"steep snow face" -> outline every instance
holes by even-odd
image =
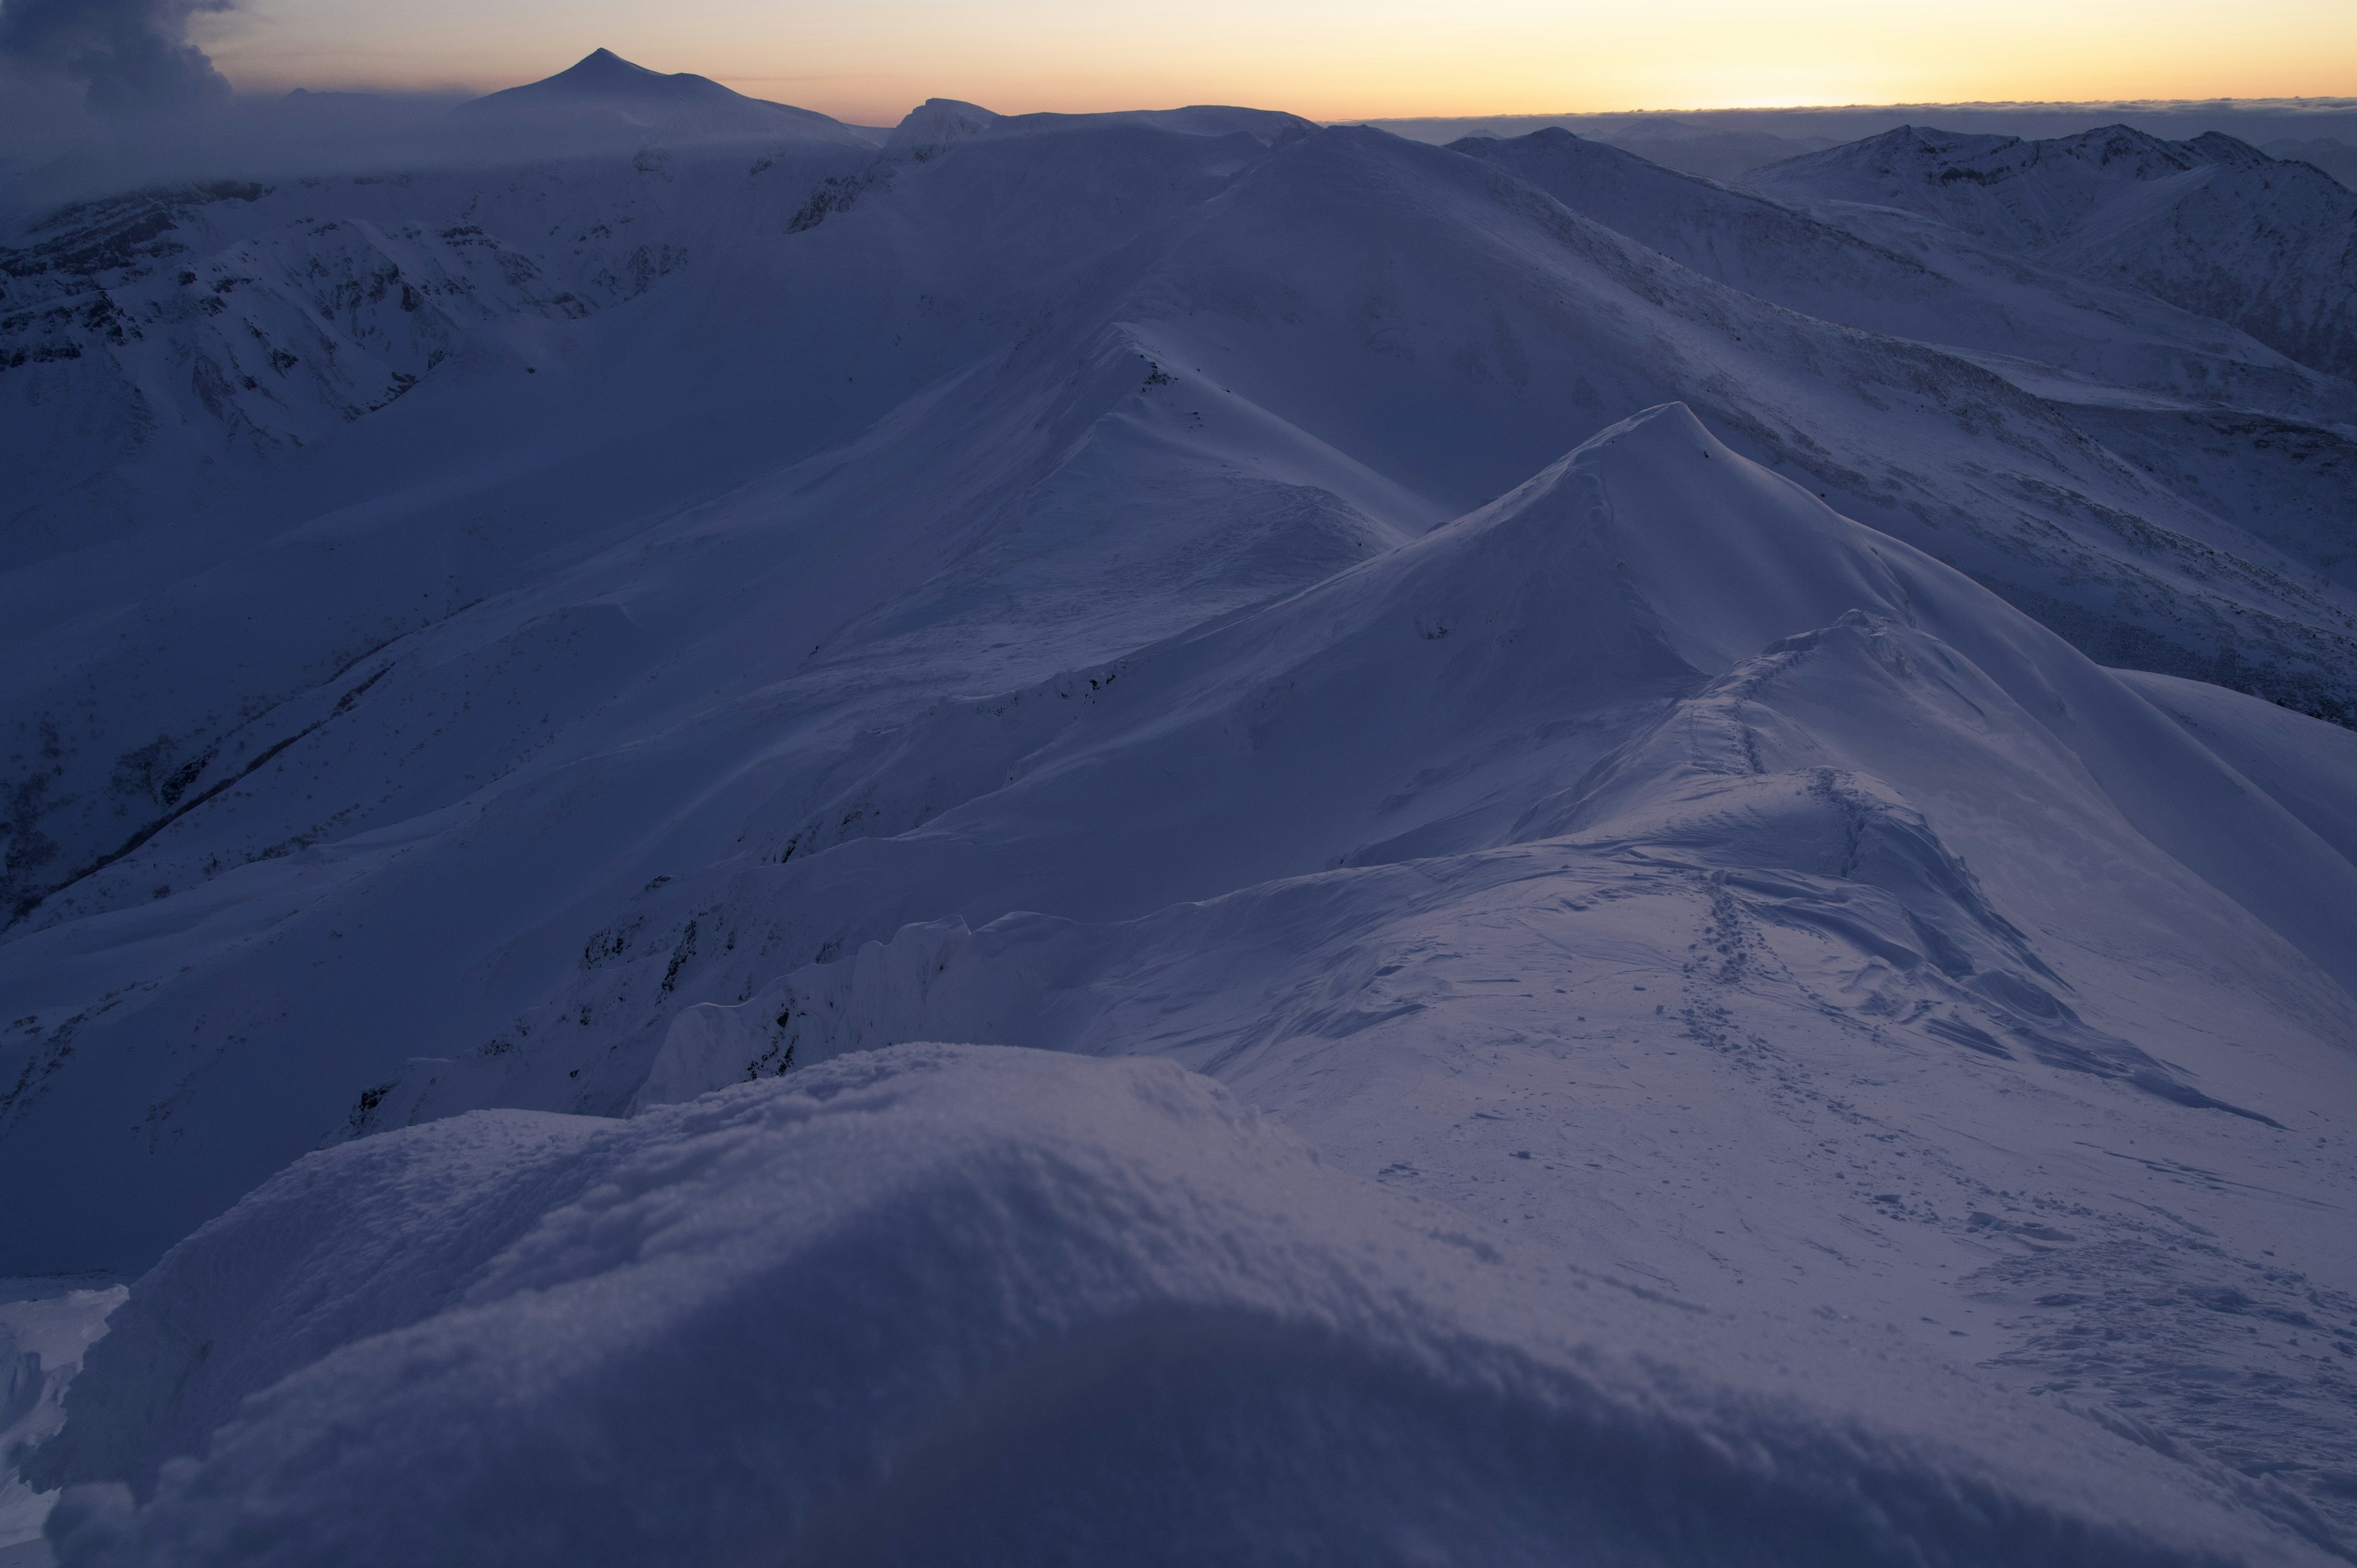
[[[1586,1268],[1524,1258],[1450,1214],[1327,1169],[1306,1145],[1207,1082],[1161,1063],[1100,1063],[1017,1050],[909,1045],[621,1122],[484,1112],[309,1157],[170,1255],[145,1282],[74,1391],[70,1436],[45,1456],[72,1475],[128,1474],[131,1487],[70,1492],[51,1530],[67,1568],[339,1563],[1308,1562],[1555,1563],[1569,1541],[1609,1561],[2187,1564],[2265,1552],[2287,1563],[2326,1560],[2233,1518],[2231,1488],[2182,1483],[2158,1456],[2106,1434],[2005,1428],[1969,1387],[1932,1393],[1933,1436],[1813,1407],[1803,1381]]]
[[[2357,374],[2357,194],[2306,163],[2282,162],[2218,133],[2175,144],[2119,125],[2048,141],[1950,134],[1910,127],[1752,171],[1747,184],[1789,197],[1901,207],[2074,272],[2144,291],[2186,309],[2233,323],[2291,358],[2343,377]]]
[[[459,104],[451,113],[468,124],[593,130],[607,126],[624,126],[656,133],[672,141],[803,139],[872,145],[869,134],[815,112],[747,97],[697,74],[653,72],[601,48],[556,75]]]

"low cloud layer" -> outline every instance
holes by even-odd
[[[187,38],[188,23],[197,13],[231,10],[236,0],[5,0],[0,6],[0,55],[32,68],[59,72],[85,83],[91,109],[117,116],[189,107],[227,97],[230,88],[204,51]]]

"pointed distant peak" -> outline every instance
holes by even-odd
[[[750,98],[701,75],[655,71],[600,47],[557,74],[457,105],[451,113],[465,121],[602,130],[624,136],[657,133],[674,140],[730,140],[780,134],[866,142],[868,138],[813,112]]]
[[[637,78],[643,79],[660,79],[665,74],[650,70],[601,47],[596,49],[554,79],[583,81]]]
[[[1648,408],[1603,429],[1513,489],[1458,521],[1458,525],[1531,514],[1543,507],[1577,474],[1607,471],[1630,464],[1658,469],[1717,461],[1732,472],[1742,460],[1716,438],[1684,402],[1671,402]]]

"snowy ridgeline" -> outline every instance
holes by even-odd
[[[72,1355],[120,1294],[54,1296],[38,1364],[0,1345],[21,1479],[0,1495],[0,1552],[81,1563],[1353,1562],[2324,1562],[2356,1552],[2357,731],[2357,639],[2352,387],[2316,355],[2072,252],[2117,188],[2056,151],[1940,147],[2041,188],[2038,237],[1885,192],[1740,192],[1556,133],[1439,148],[1245,110],[1013,119],[935,102],[877,147],[605,59],[557,95],[676,106],[690,136],[501,170],[449,167],[97,203],[13,254],[10,329],[56,348],[0,371],[0,406],[39,458],[4,532],[8,927],[0,952],[0,1184],[15,1193],[0,1271],[145,1273],[69,1388]],[[2332,231],[2263,159],[2172,145],[2104,164],[2153,206],[2232,198],[2267,232]],[[216,408],[200,392],[231,359],[254,383]]]

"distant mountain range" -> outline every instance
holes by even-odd
[[[1367,123],[1416,139],[1446,144],[1469,135],[1509,138],[1552,126],[1622,147],[1684,171],[1726,180],[1788,157],[1884,134],[1903,125],[1938,125],[1961,133],[2035,138],[2072,135],[2092,127],[2124,123],[2160,138],[2186,140],[2216,132],[2258,146],[2274,156],[2301,158],[2321,166],[2346,184],[2357,185],[2357,100],[2120,103],[1924,104],[1886,106],[1374,120]]]
[[[2175,144],[2122,125],[2048,141],[1964,135],[1906,126],[1864,141],[1781,162],[1747,176],[1750,187],[1786,199],[1900,208],[1938,220],[1962,232],[2075,273],[2140,290],[2199,314],[2229,321],[2292,358],[2338,375],[2357,375],[2357,194],[2304,162],[2282,162],[2219,133]]]

